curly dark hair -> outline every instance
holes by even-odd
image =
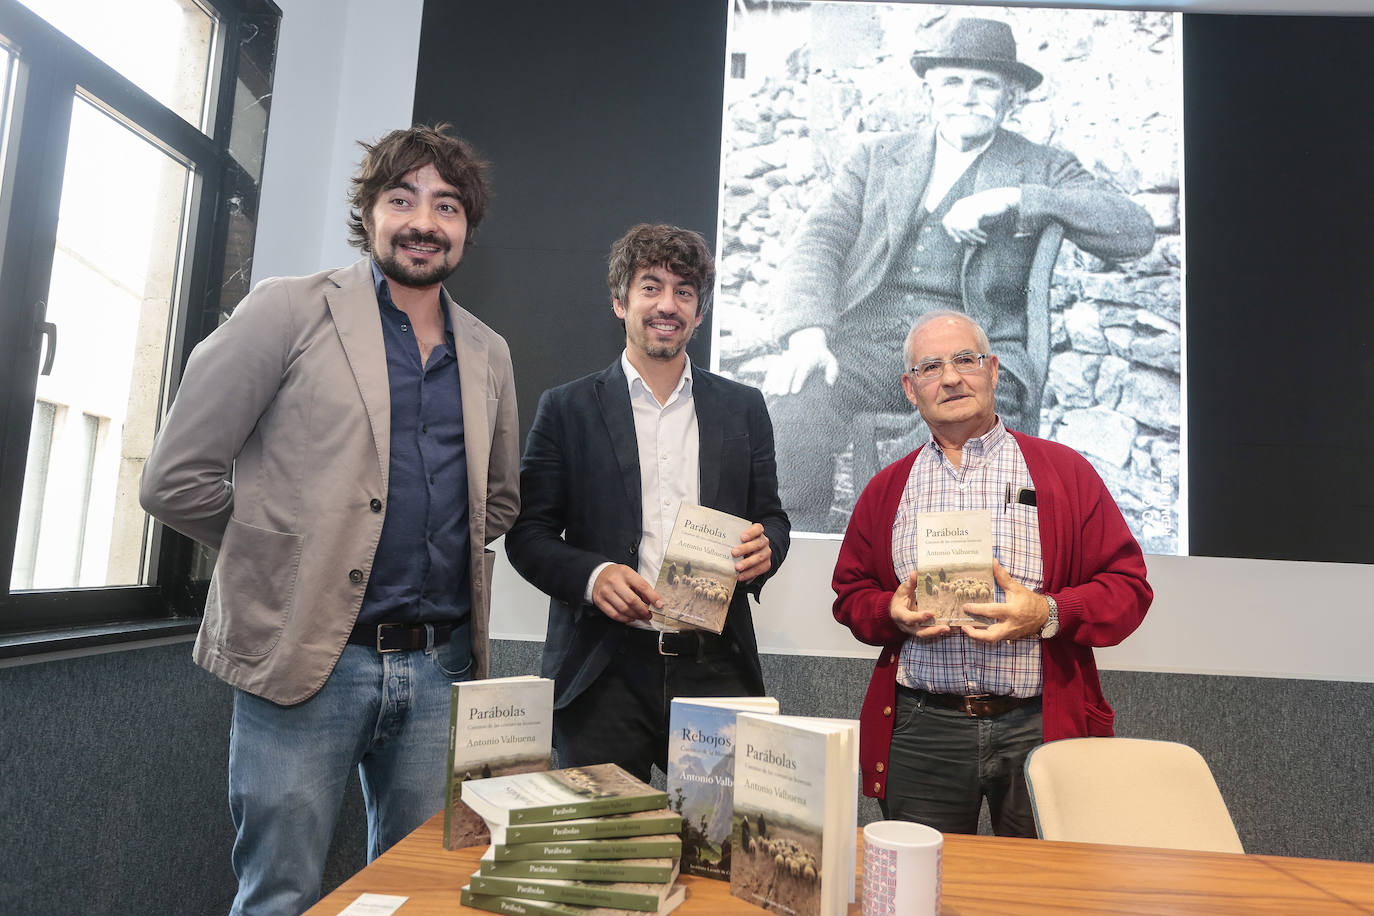
[[[698,314],[704,316],[710,309],[715,275],[713,255],[703,236],[696,232],[665,224],[641,224],[633,227],[610,248],[608,285],[613,298],[625,303],[632,278],[640,270],[650,267],[663,267],[693,284],[698,294]]]
[[[471,146],[451,133],[451,124],[441,123],[433,126],[417,125],[405,130],[392,131],[373,144],[358,141],[365,153],[358,172],[351,180],[349,226],[349,243],[368,254],[372,253],[370,234],[371,211],[380,193],[396,186],[407,173],[433,164],[443,180],[456,188],[467,220],[467,236],[465,244],[471,244],[474,232],[483,217],[490,195],[486,177],[488,164],[477,156]]]

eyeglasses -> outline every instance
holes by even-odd
[[[920,381],[930,381],[943,376],[945,364],[952,364],[959,374],[971,374],[983,369],[984,361],[990,354],[968,353],[959,353],[947,360],[937,359],[929,359],[921,362],[909,370],[910,374]]]

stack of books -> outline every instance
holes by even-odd
[[[612,764],[464,781],[461,799],[485,820],[492,843],[460,897],[464,905],[494,912],[524,914],[593,914],[611,916],[639,913],[669,914],[685,899],[685,888],[677,882],[681,849],[681,816],[666,807],[667,796]]]

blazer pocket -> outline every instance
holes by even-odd
[[[262,656],[274,650],[294,609],[294,593],[299,571],[303,542],[301,535],[259,528],[231,518],[227,526],[217,562],[217,575],[223,614],[219,632],[220,643],[230,651],[243,656]]]
[[[486,416],[488,435],[488,441],[494,438],[500,406],[500,399],[496,398],[488,398]]]

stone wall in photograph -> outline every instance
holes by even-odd
[[[1175,18],[1168,13],[850,4],[771,3],[736,10],[730,49],[735,76],[727,76],[717,324],[721,369],[756,384],[783,343],[773,333],[773,316],[787,305],[771,296],[787,247],[804,215],[856,143],[918,127],[927,117],[923,90],[908,61],[915,48],[935,48],[949,23],[968,14],[1008,21],[1017,37],[1019,58],[1044,73],[1044,81],[1005,126],[1032,139],[1072,151],[1089,170],[1145,207],[1154,218],[1158,238],[1151,254],[1131,262],[1105,262],[1065,242],[1056,269],[1052,297],[1052,353],[1039,433],[1087,454],[1109,485],[1147,552],[1177,552],[1181,406],[1181,231],[1179,186],[1181,137]]]

